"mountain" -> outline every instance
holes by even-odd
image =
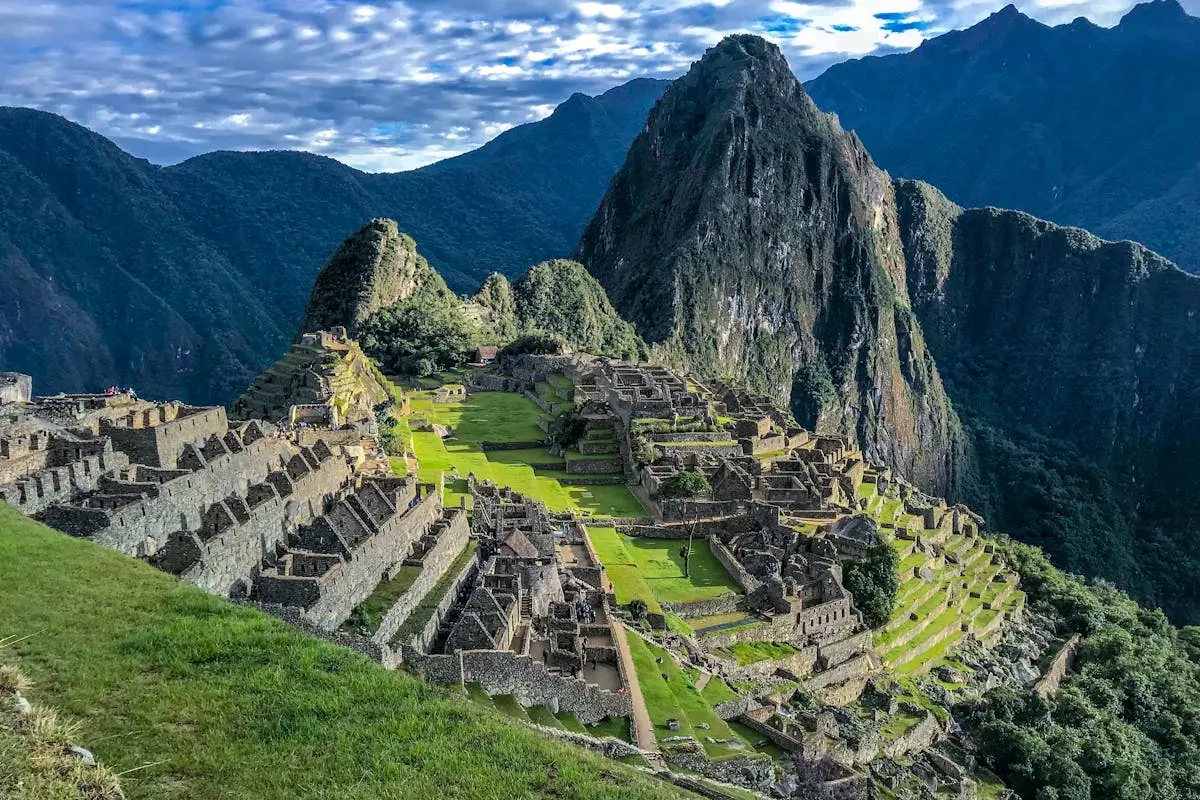
[[[613,181],[581,243],[582,260],[605,287],[617,309],[668,362],[714,376],[733,378],[790,405],[802,425],[854,435],[872,460],[894,465],[938,492],[951,487],[961,434],[907,297],[904,260],[890,182],[857,141],[813,105],[776,46],[753,36],[734,36],[715,47],[667,90]]]
[[[27,109],[0,108],[0,367],[33,374],[38,392],[95,390],[112,384],[135,385],[143,394],[177,397],[193,402],[225,402],[246,389],[257,373],[283,352],[295,331],[318,268],[345,236],[375,218],[390,217],[415,238],[455,292],[472,291],[489,272],[516,273],[553,255],[568,255],[665,83],[640,78],[596,97],[575,94],[545,120],[509,130],[477,151],[412,172],[369,175],[324,157],[299,152],[211,153],[165,169],[128,155],[109,140],[57,116]]]
[[[389,219],[375,219],[346,239],[323,266],[314,283],[298,334],[345,326],[351,337],[357,337],[363,324],[377,311],[412,297],[419,289],[428,287],[437,292],[449,294],[442,278],[417,251],[416,244],[411,238],[399,232],[396,222]]]
[[[1082,230],[1056,226],[1022,213],[988,209],[962,210],[928,185],[903,181],[896,187],[911,295],[927,341],[971,437],[974,457],[959,492],[972,506],[1046,550],[1064,567],[1080,573],[1106,576],[1181,619],[1200,620],[1200,595],[1194,580],[1200,561],[1194,530],[1200,518],[1190,500],[1200,489],[1200,475],[1191,467],[1200,442],[1200,281],[1159,256],[1134,242],[1106,242]]]
[[[834,66],[805,86],[820,108],[837,114],[843,126],[858,133],[879,164],[895,176],[928,181],[961,205],[1017,208],[1058,223],[1085,227],[1106,238],[1134,238],[1177,262],[1185,271],[1200,272],[1200,141],[1200,97],[1193,87],[1200,70],[1200,19],[1188,15],[1176,0],[1157,0],[1134,7],[1114,28],[1101,28],[1083,19],[1052,28],[1023,15],[1011,4],[969,29],[932,38],[910,53],[862,58]]]
[[[1200,488],[1200,474],[1190,467],[1200,438],[1200,281],[1137,243],[1113,243],[1012,210],[963,210],[927,184],[892,180],[873,163],[861,142],[814,106],[775,47],[754,36],[724,39],[669,88],[627,157],[581,242],[581,258],[660,358],[707,375],[740,379],[789,402],[803,424],[850,433],[871,458],[895,466],[926,489],[985,511],[990,526],[1043,546],[1063,568],[1110,579],[1181,620],[1200,620],[1200,593],[1194,584],[1200,553],[1193,533],[1200,519],[1191,499]]]
[[[618,316],[600,283],[580,263],[559,259],[535,265],[512,284],[500,273],[489,274],[473,297],[465,300],[451,293],[443,279],[420,254],[413,239],[399,232],[396,221],[378,218],[347,238],[332,254],[314,282],[297,338],[303,333],[345,327],[352,338],[360,339],[364,350],[384,368],[395,373],[421,376],[461,366],[471,360],[480,346],[509,344],[521,334],[539,332],[554,334],[575,350],[624,359],[639,359],[647,353],[632,325]]]

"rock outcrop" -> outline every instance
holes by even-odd
[[[399,231],[396,223],[389,219],[375,219],[346,239],[323,266],[317,277],[304,314],[299,333],[345,327],[352,338],[357,336],[361,325],[375,312],[411,297],[422,287],[449,293],[442,278],[417,251],[416,242]]]
[[[605,287],[617,308],[668,363],[744,383],[790,405],[802,425],[849,434],[872,460],[893,465],[934,492],[951,490],[962,445],[960,428],[911,308],[891,179],[874,165],[861,143],[813,105],[776,46],[753,36],[732,36],[713,48],[667,91],[634,144],[581,242],[582,259]]]

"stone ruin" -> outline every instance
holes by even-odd
[[[145,560],[211,593],[254,603],[319,632],[335,631],[359,604],[404,564],[430,570],[413,584],[416,591],[428,591],[465,546],[469,533],[465,512],[442,509],[440,487],[371,470],[359,436],[351,447],[331,443],[322,437],[302,438],[261,420],[230,423],[224,409],[142,401],[129,392],[33,397],[0,405],[0,499],[56,529]],[[403,621],[399,613],[387,622],[394,628]],[[400,599],[415,607],[421,597]]]
[[[570,712],[589,725],[608,717],[632,715],[628,680],[618,648],[624,645],[609,606],[610,583],[580,524],[571,514],[558,514],[512,490],[476,480],[473,475],[468,478],[474,502],[472,530],[479,543],[480,566],[473,578],[459,587],[459,600],[446,614],[439,633],[425,652],[406,652],[406,658],[431,682],[476,682],[489,694],[513,694],[523,705],[544,705],[554,712]]]

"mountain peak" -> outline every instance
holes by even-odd
[[[770,70],[781,70],[790,75],[792,74],[783,53],[777,45],[759,36],[751,34],[733,34],[726,37],[706,52],[698,64],[702,69],[720,66],[735,71],[753,70],[759,63]]]
[[[1149,32],[1162,31],[1175,31],[1178,24],[1193,21],[1177,0],[1153,0],[1135,5],[1120,21],[1118,28],[1124,30],[1145,31]]]

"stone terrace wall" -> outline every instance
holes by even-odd
[[[817,659],[822,668],[841,663],[857,654],[871,651],[872,645],[872,631],[868,629],[846,638],[825,644],[819,645]]]
[[[363,542],[354,550],[351,558],[330,570],[321,580],[320,598],[304,614],[310,622],[325,630],[334,630],[348,617],[355,607],[370,596],[379,583],[386,570],[405,556],[414,540],[424,534],[441,514],[442,508],[438,492],[432,492],[406,513],[399,513],[381,526],[378,532]]]
[[[540,661],[508,651],[474,650],[451,655],[429,656],[421,661],[419,668],[424,679],[436,683],[458,683],[461,676],[467,683],[479,683],[489,695],[512,694],[525,706],[544,705],[556,712],[573,713],[585,724],[592,724],[609,717],[628,717],[633,713],[630,693],[615,693],[589,684],[577,678],[567,678],[553,674]]]
[[[480,565],[475,557],[467,562],[447,587],[445,593],[421,630],[406,641],[400,642],[404,662],[420,662],[433,646],[442,623],[457,600],[459,593],[464,585],[473,581]]]
[[[102,432],[111,438],[115,449],[126,453],[134,463],[167,468],[176,468],[178,455],[185,445],[201,441],[214,434],[223,437],[228,429],[228,422],[224,408],[217,407],[195,411],[184,407],[179,418],[150,427],[135,428],[103,425]]]
[[[386,613],[372,639],[378,643],[386,644],[433,588],[466,546],[469,538],[470,528],[466,513],[462,512],[455,515],[446,529],[442,532],[435,545],[424,557],[421,571],[408,590]]]
[[[275,437],[265,437],[245,446],[241,451],[216,457],[203,468],[159,484],[157,497],[149,497],[111,512],[73,506],[57,506],[48,510],[41,520],[52,527],[72,535],[89,536],[98,544],[138,557],[153,556],[164,543],[169,533],[181,530],[197,530],[201,527],[202,513],[215,503],[231,495],[243,495],[248,486],[264,482],[268,474],[279,469],[294,452],[288,443]]]
[[[37,514],[57,503],[69,502],[78,496],[98,489],[102,476],[115,470],[122,469],[129,465],[129,458],[122,453],[110,452],[86,457],[67,466],[53,467],[13,483],[0,489],[0,499],[29,516]]]
[[[713,538],[710,542],[710,549],[714,557],[727,571],[744,592],[748,594],[753,593],[762,585],[760,581],[751,575],[720,540]]]
[[[324,512],[324,498],[335,494],[353,478],[353,468],[346,459],[334,456],[321,463],[318,469],[301,476],[293,482],[293,492],[284,499],[275,494],[250,510],[250,519],[221,532],[204,542],[193,532],[188,532],[200,551],[200,561],[181,575],[183,579],[206,591],[226,597],[240,580],[247,591],[252,587],[252,576],[256,574],[265,555],[288,542],[288,536],[297,526],[309,523]]]

